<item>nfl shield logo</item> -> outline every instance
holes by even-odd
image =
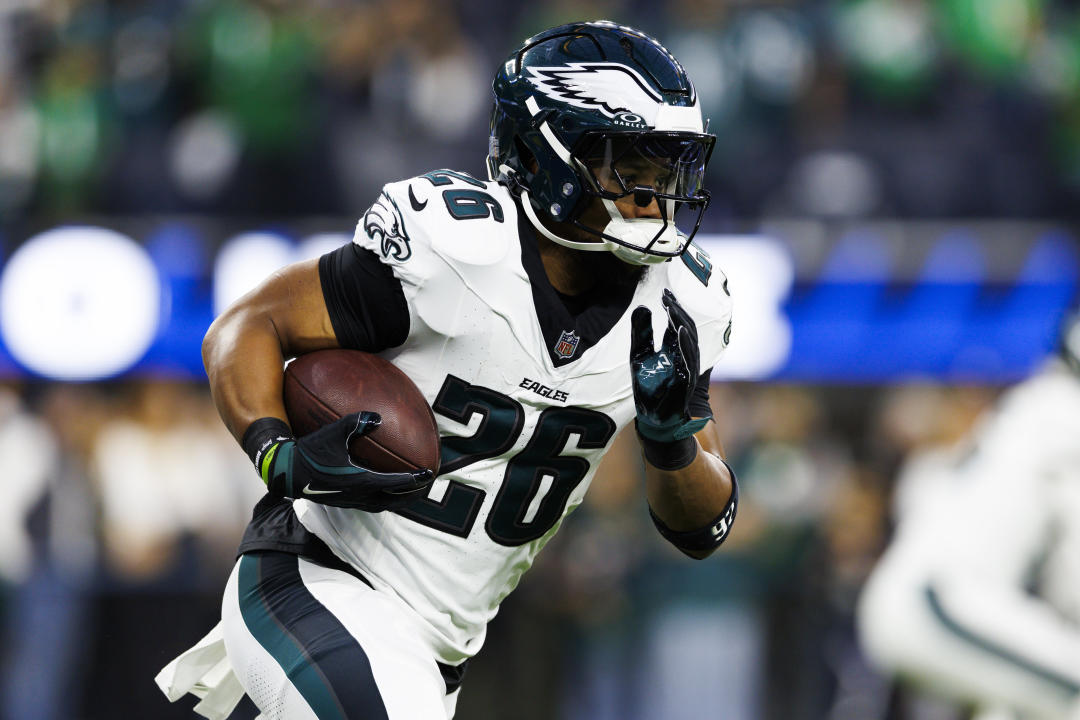
[[[578,346],[580,339],[573,331],[563,331],[554,348],[555,355],[561,359],[569,358],[573,356]]]

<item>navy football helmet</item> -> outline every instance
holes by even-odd
[[[533,36],[508,58],[495,77],[488,162],[489,178],[501,181],[520,196],[523,209],[537,231],[557,243],[580,250],[609,251],[628,263],[646,265],[681,255],[696,232],[710,197],[702,183],[715,138],[706,132],[695,90],[681,65],[658,41],[639,31],[607,21],[566,24]],[[560,237],[541,221],[541,217],[570,224],[595,236],[597,241],[587,242]],[[619,201],[650,209],[627,219],[615,204]],[[606,211],[601,222],[582,216],[597,201]]]

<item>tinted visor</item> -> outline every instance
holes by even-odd
[[[626,220],[646,219],[663,221],[663,226],[656,230],[654,241],[660,238],[665,229],[673,226],[687,242],[696,233],[710,196],[703,186],[705,170],[715,139],[712,135],[682,132],[640,132],[636,133],[591,133],[583,137],[574,154],[587,173],[592,186],[585,193],[611,201]],[[654,242],[643,244],[625,242],[605,234],[602,228],[579,223],[581,227],[615,242],[658,255],[671,256],[680,254],[686,243],[675,249],[658,247]]]
[[[602,134],[598,133],[585,136],[576,155],[588,171],[599,195],[612,199],[618,199],[634,193],[636,188],[651,188],[658,198],[695,202],[705,201],[703,190],[705,168],[715,139],[710,135],[686,133],[656,133]]]

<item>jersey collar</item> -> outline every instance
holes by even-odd
[[[615,288],[597,288],[582,295],[569,297],[559,294],[551,284],[542,263],[534,231],[519,206],[518,227],[522,264],[530,284],[535,312],[545,343],[549,359],[556,368],[570,364],[584,356],[587,351],[602,340],[615,326],[627,310],[635,294],[636,286],[631,285]]]

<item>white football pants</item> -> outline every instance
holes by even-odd
[[[446,685],[435,660],[420,639],[416,622],[398,600],[375,590],[348,573],[312,563],[299,556],[275,552],[255,552],[240,557],[230,577],[223,597],[222,622],[226,652],[236,677],[267,720],[451,720],[459,691],[447,694]]]

